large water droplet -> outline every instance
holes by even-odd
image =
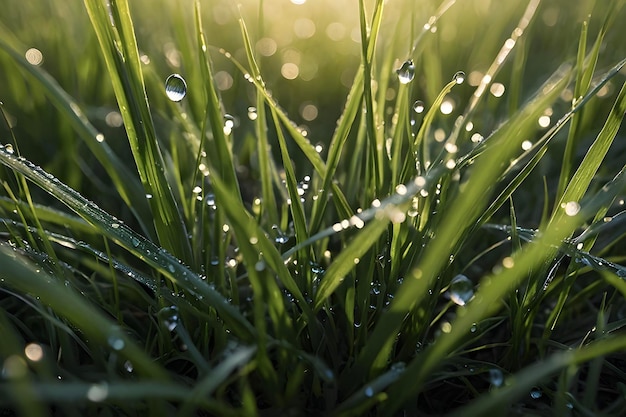
[[[473,288],[473,283],[464,275],[460,274],[455,277],[451,280],[449,291],[449,296],[452,301],[456,304],[462,306],[466,305],[473,296],[474,293]]]
[[[413,80],[415,71],[415,67],[412,60],[406,60],[399,69],[396,70],[400,83],[407,84]]]
[[[165,86],[165,91],[167,96],[171,101],[178,102],[182,100],[185,97],[187,89],[187,85],[185,81],[181,75],[177,74],[172,74],[166,79]]]
[[[418,100],[414,102],[413,106],[413,110],[418,114],[423,112],[425,108],[423,101],[419,100]]]

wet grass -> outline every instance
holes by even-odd
[[[625,349],[626,291],[624,204],[626,186],[622,123],[626,108],[623,2],[536,0],[525,2],[390,2],[361,0],[338,6],[244,2],[238,9],[227,2],[162,2],[141,8],[142,2],[86,0],[81,4],[8,7],[0,21],[1,114],[0,273],[0,410],[3,415],[201,415],[332,415],[622,415],[626,409]],[[32,27],[60,26],[44,37]]]

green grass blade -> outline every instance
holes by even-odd
[[[138,179],[118,157],[105,141],[105,137],[92,125],[76,102],[44,69],[30,64],[10,45],[3,39],[9,39],[4,34],[0,40],[0,48],[10,55],[17,64],[31,75],[42,88],[56,108],[67,117],[78,134],[105,169],[126,205],[132,210],[137,220],[142,226],[142,230],[150,237],[154,237],[154,226],[144,220],[150,217],[150,210],[144,195],[143,189]]]
[[[97,309],[91,305],[77,292],[65,286],[64,283],[36,269],[21,259],[5,245],[0,245],[0,262],[3,266],[0,276],[5,284],[22,293],[31,294],[36,294],[40,301],[49,306],[57,314],[64,317],[80,329],[91,341],[103,346],[108,346],[130,361],[139,374],[159,380],[167,380],[164,370],[155,364],[153,360],[146,355],[141,347],[137,346],[112,320],[107,318]]]
[[[49,174],[24,159],[19,159],[11,153],[6,152],[5,147],[0,147],[0,163],[20,173],[56,198],[97,229],[100,233],[114,241],[137,257],[168,277],[191,294],[202,299],[217,310],[232,325],[239,331],[244,338],[255,333],[249,323],[236,308],[229,304],[221,294],[211,287],[195,273],[190,270],[176,258],[132,230],[117,219],[102,210],[92,202],[90,202]]]
[[[513,375],[505,386],[482,396],[469,404],[454,411],[450,417],[478,416],[488,415],[501,407],[512,404],[517,400],[528,394],[532,387],[544,379],[569,366],[585,363],[602,355],[606,355],[626,349],[626,339],[622,337],[612,337],[595,342],[576,350],[561,352],[553,355],[547,359],[536,363]]]
[[[219,176],[236,196],[241,200],[239,189],[238,181],[235,174],[235,169],[229,143],[224,132],[224,119],[218,94],[213,79],[213,72],[211,60],[208,51],[205,34],[201,17],[201,11],[200,2],[196,1],[194,5],[195,28],[196,30],[198,49],[198,54],[200,58],[200,65],[203,78],[206,97],[206,115],[212,135],[205,143],[207,147],[207,154],[210,155],[210,161],[214,169],[212,174]]]
[[[265,107],[264,101],[261,95],[257,93],[256,107],[257,115],[255,122],[255,131],[257,138],[257,149],[262,191],[264,212],[271,224],[278,225],[278,210],[273,188],[272,175],[273,167],[267,134],[267,125]],[[251,75],[255,78],[262,76],[254,55],[249,34],[243,18],[239,18],[239,23],[249,65],[251,69]]]
[[[556,98],[567,81],[568,76],[559,71],[545,84],[545,88],[519,113],[493,134],[492,139],[495,143],[481,155],[481,163],[477,160],[472,171],[472,179],[466,183],[465,188],[449,204],[454,210],[443,213],[438,230],[434,231],[435,237],[425,249],[424,255],[412,269],[405,279],[387,313],[381,317],[370,338],[359,355],[349,380],[357,381],[362,379],[372,363],[379,357],[381,362],[387,351],[382,351],[383,346],[390,348],[391,335],[397,332],[408,312],[421,302],[436,279],[441,269],[466,231],[480,214],[485,204],[492,178],[497,177],[506,167],[504,162],[495,165],[493,161],[508,161],[518,149],[527,132],[534,127],[533,120]]]
[[[124,0],[109,3],[106,9],[101,0],[84,0],[87,10],[101,47],[128,135],[129,141],[145,193],[153,196],[149,201],[152,210],[156,233],[162,246],[175,255],[187,262],[191,262],[192,253],[183,219],[165,174],[163,158],[159,146],[145,90],[144,81],[128,3]],[[115,26],[111,25],[111,20],[115,21]]]
[[[603,160],[610,146],[613,142],[621,125],[626,109],[626,82],[622,88],[608,117],[601,131],[594,142],[589,149],[565,190],[559,201],[559,206],[568,202],[573,201],[577,202],[583,197]],[[553,215],[551,221],[556,222],[560,221],[564,214],[561,210],[557,210]]]
[[[326,271],[315,296],[314,306],[314,310],[318,311],[322,306],[326,300],[343,281],[348,272],[353,269],[355,265],[360,259],[378,240],[383,232],[387,229],[388,223],[394,209],[400,211],[400,208],[388,207],[389,214],[379,219],[373,221],[357,233],[351,242],[345,247]],[[364,224],[361,219],[360,225]]]

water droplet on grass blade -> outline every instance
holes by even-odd
[[[396,70],[400,83],[404,84],[408,84],[413,80],[415,71],[415,67],[412,60],[406,60],[399,69]]]
[[[419,100],[418,100],[414,102],[413,106],[413,110],[418,114],[423,112],[425,108],[423,101]]]
[[[448,293],[451,301],[460,306],[465,306],[470,300],[474,294],[472,281],[468,279],[465,275],[460,274],[455,277],[451,280],[450,287]]]
[[[454,81],[458,84],[462,84],[465,80],[466,75],[463,71],[459,71],[454,74],[453,81]]]
[[[178,102],[182,100],[186,96],[187,87],[186,83],[182,76],[178,74],[172,74],[166,79],[165,86],[165,91],[167,96],[171,101]]]
[[[542,393],[541,389],[537,388],[533,388],[530,392],[530,394],[531,398],[536,399],[538,399],[542,397]]]
[[[365,388],[364,393],[366,397],[372,397],[374,395],[374,391],[372,387],[369,386]]]
[[[174,330],[178,325],[179,323],[179,317],[178,308],[175,306],[171,306],[169,307],[165,307],[158,312],[158,315],[161,320],[163,324],[170,332]]]

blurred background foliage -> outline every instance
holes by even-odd
[[[248,108],[255,105],[254,88],[226,57],[218,52],[220,48],[241,62],[246,62],[238,21],[242,16],[250,31],[264,79],[276,99],[296,124],[306,131],[311,142],[325,148],[333,132],[360,61],[360,38],[357,0],[278,0],[250,1],[211,0],[202,2],[205,27],[215,67],[215,82],[221,94],[225,113],[233,115],[236,121],[233,143],[236,156],[254,181],[254,125],[248,117]],[[443,2],[388,0],[373,73],[397,69],[406,59],[414,59],[417,73],[411,89],[412,99],[431,103],[446,82],[459,70],[465,71],[469,80],[449,95],[450,114],[442,114],[434,123],[449,133],[457,114],[461,113],[504,41],[510,36],[526,6],[527,1],[459,0],[421,40],[417,49],[412,47],[424,24]],[[40,65],[74,98],[90,120],[105,135],[110,146],[129,164],[133,164],[110,82],[94,34],[82,2],[6,0],[0,19],[0,36],[35,65]],[[70,185],[102,203],[107,210],[105,195],[111,191],[94,157],[33,81],[8,55],[0,51],[0,97],[23,154]],[[552,71],[575,56],[582,23],[592,13],[588,31],[593,35],[604,19],[609,1],[544,0],[538,12],[515,58],[500,71],[479,120],[474,120],[475,131],[485,136],[518,108]],[[194,101],[193,78],[186,77],[198,64],[186,61],[180,51],[194,43],[192,0],[137,0],[130,3],[146,74],[147,92],[161,140],[176,140],[176,127],[172,125],[171,105],[164,95],[163,80],[172,73],[180,73],[190,82],[188,100]],[[603,71],[626,55],[624,32],[617,27],[607,34],[597,69]],[[611,82],[588,107],[609,109],[617,86]],[[294,144],[291,154],[301,177],[312,171]],[[394,79],[385,93],[387,112],[391,120],[398,86]],[[510,88],[509,83],[516,64],[524,67],[523,83]],[[573,97],[565,93],[562,98],[563,109],[546,110],[558,114],[569,107]],[[586,121],[591,132],[603,121],[602,117]],[[0,123],[0,135],[5,141],[10,137],[5,123]],[[542,175],[550,172],[549,162],[543,162]],[[625,18],[624,11],[613,17],[617,23]],[[78,164],[66,164],[68,155]],[[186,26],[171,22],[189,22]]]

